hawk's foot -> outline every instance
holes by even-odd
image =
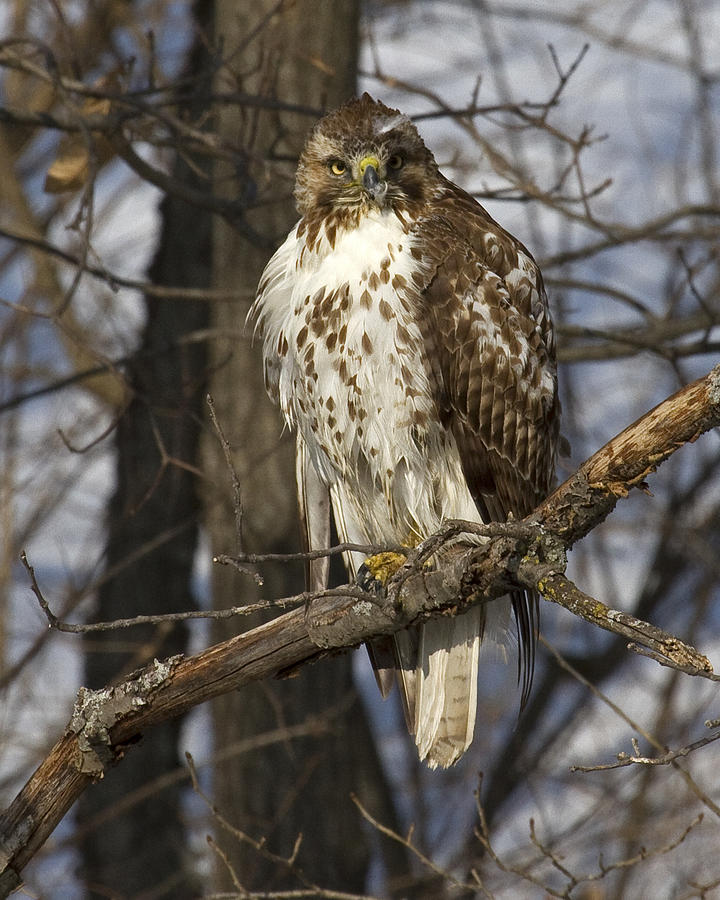
[[[374,555],[365,559],[364,565],[375,580],[385,586],[392,576],[399,570],[406,560],[406,556],[403,554],[389,551],[385,551]]]
[[[385,587],[392,577],[406,561],[405,554],[388,551],[383,551],[366,558],[358,572],[356,582],[365,590],[377,591],[379,587]]]

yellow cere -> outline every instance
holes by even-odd
[[[361,160],[359,164],[359,168],[361,176],[364,175],[365,169],[369,166],[373,166],[377,171],[379,168],[379,161],[376,157],[372,156],[366,156]]]

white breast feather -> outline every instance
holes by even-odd
[[[423,341],[412,308],[411,291],[394,285],[411,284],[417,262],[410,253],[411,237],[393,212],[375,212],[364,217],[357,228],[337,234],[333,249],[322,234],[310,252],[295,228],[267,265],[253,312],[263,333],[268,388],[276,396],[289,425],[300,430],[319,474],[345,508],[352,540],[374,542],[406,542],[411,536],[424,537],[437,530],[444,518],[477,518],[477,511],[466,486],[454,440],[439,423],[426,370]],[[348,286],[335,297],[333,311],[317,320],[317,310],[328,290]],[[346,309],[340,310],[343,296],[347,298]],[[384,266],[388,275],[377,279]],[[373,299],[369,309],[366,290]],[[310,365],[306,356],[312,343]]]

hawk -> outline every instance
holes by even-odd
[[[266,389],[297,436],[297,485],[307,546],[313,550],[329,546],[331,508],[340,540],[372,545],[416,545],[452,518],[485,522],[525,517],[548,493],[554,476],[559,416],[554,334],[541,274],[528,250],[494,221],[474,198],[446,179],[409,118],[365,94],[324,117],[309,135],[297,168],[295,196],[301,218],[265,268],[250,315],[262,335]],[[479,650],[483,641],[504,639],[510,608],[514,611],[519,639],[519,669],[526,697],[533,671],[538,597],[518,593],[490,604],[476,605],[462,615],[431,620],[369,646],[380,690],[386,695],[397,675],[409,727],[421,757],[432,767],[453,765],[472,741],[476,713]],[[311,590],[327,585],[328,564],[325,559],[310,565]],[[363,558],[354,553],[345,559],[352,576]]]

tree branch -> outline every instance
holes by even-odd
[[[628,615],[610,610],[582,593],[564,577],[565,551],[607,517],[617,503],[680,447],[720,424],[720,366],[655,407],[594,454],[525,521],[483,526],[464,522],[452,523],[415,550],[385,590],[376,594],[350,587],[320,594],[307,607],[293,610],[264,625],[187,658],[178,656],[147,666],[119,685],[99,691],[80,690],[70,722],[64,733],[0,819],[0,896],[5,896],[20,884],[22,870],[83,791],[122,758],[147,728],[182,714],[196,705],[252,681],[281,676],[326,654],[357,645],[375,635],[391,633],[432,614],[451,614],[474,602],[485,602],[518,586],[537,588],[571,612],[648,648],[655,658],[682,671],[716,679],[706,658],[677,638]],[[454,544],[444,552],[442,567],[429,570],[423,562],[451,538],[466,531],[487,537],[483,546]]]

